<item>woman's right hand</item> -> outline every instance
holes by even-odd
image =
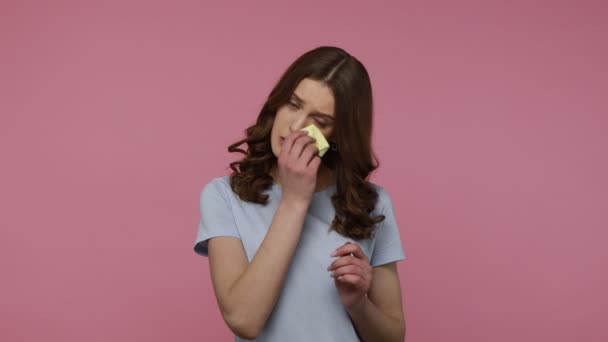
[[[315,139],[311,137],[304,131],[295,131],[288,135],[282,143],[278,159],[278,171],[282,192],[282,200],[300,202],[308,205],[313,197],[316,186],[317,176],[317,171],[321,162],[318,149],[314,143]]]

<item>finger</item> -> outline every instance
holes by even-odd
[[[336,268],[333,272],[330,273],[330,276],[335,278],[344,275],[349,274],[353,274],[361,276],[363,278],[365,278],[362,268],[357,265],[351,264],[348,265]]]
[[[285,139],[282,146],[282,153],[284,150],[288,156],[290,154],[293,147],[294,142],[297,138],[302,136],[307,135],[306,132],[302,131],[297,131],[289,134]]]
[[[338,281],[343,283],[347,283],[351,284],[357,288],[359,288],[363,287],[364,283],[364,279],[361,277],[357,275],[351,274],[347,274],[334,278]]]
[[[350,242],[347,242],[347,243],[335,250],[333,255],[331,256],[336,256],[347,255],[352,253],[354,256],[363,260],[367,260],[367,256],[365,254],[362,250],[359,244]]]
[[[308,167],[312,169],[311,172],[317,173],[315,172],[318,170],[319,166],[321,163],[321,158],[318,154],[314,154],[308,165]]]
[[[295,162],[300,159],[302,152],[307,145],[315,141],[315,139],[307,135],[302,135],[304,136],[299,136],[296,138],[294,143],[290,151],[290,159],[294,162]]]
[[[332,262],[328,267],[328,271],[331,271],[337,269],[337,268],[349,265],[357,265],[362,268],[365,267],[365,263],[361,259],[355,258],[357,257],[350,255],[346,255],[348,256],[343,256]]]
[[[315,144],[312,144],[312,143],[305,146],[300,159],[299,158],[299,162],[303,168],[307,168],[310,162],[313,158],[315,154],[318,154],[318,149]]]

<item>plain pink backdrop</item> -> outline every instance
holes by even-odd
[[[535,341],[607,341],[608,235],[608,66],[608,9],[605,1],[395,1],[389,2],[319,1],[217,1],[1,1],[0,7],[0,341],[229,341],[233,339],[220,314],[212,290],[207,261],[192,251],[199,217],[198,201],[201,187],[213,177],[229,173],[228,163],[237,157],[226,150],[255,119],[266,96],[283,71],[297,56],[319,45],[339,45],[361,60],[371,75],[375,99],[374,146],[382,165],[371,179],[385,187],[393,199],[407,260],[399,263],[408,342]]]

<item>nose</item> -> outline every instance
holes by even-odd
[[[301,130],[303,128],[307,126],[307,118],[305,117],[302,117],[295,119],[291,122],[290,127],[290,133]]]

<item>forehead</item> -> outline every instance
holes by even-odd
[[[334,115],[334,108],[335,104],[332,90],[324,83],[319,81],[308,79],[306,78],[301,81],[293,92],[304,101],[304,105],[310,107],[314,110],[332,115]]]

